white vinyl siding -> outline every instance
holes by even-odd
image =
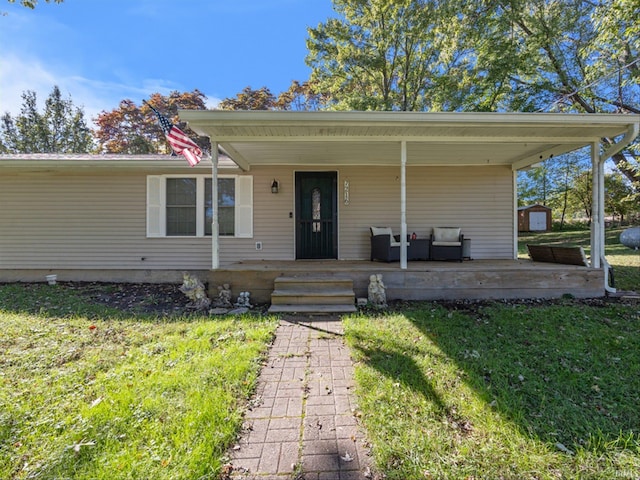
[[[164,209],[161,176],[147,170],[122,174],[98,174],[76,171],[68,173],[1,175],[0,183],[0,268],[11,269],[132,269],[143,270],[166,269],[209,269],[211,265],[211,236],[179,237],[164,237],[165,226],[163,216],[155,213]],[[407,168],[407,212],[408,232],[416,232],[419,237],[427,237],[434,226],[461,226],[466,238],[472,239],[472,257],[479,259],[514,258],[514,187],[512,170],[507,167],[414,167]],[[294,260],[295,213],[294,172],[306,169],[283,166],[263,167],[255,166],[249,175],[236,175],[236,182],[243,194],[237,192],[236,209],[246,212],[236,216],[236,237],[220,237],[220,265],[245,260]],[[369,259],[369,226],[389,226],[399,233],[400,223],[400,167],[376,167],[310,166],[307,171],[338,171],[338,195],[339,259]],[[343,188],[345,179],[349,181],[349,205],[344,205]],[[279,194],[270,193],[274,177],[279,183]],[[256,250],[256,242],[261,242],[262,250]]]
[[[72,173],[47,175],[0,175],[0,268],[13,269],[128,269],[151,270],[159,269],[186,270],[210,269],[211,264],[211,237],[182,237],[158,238],[146,238],[147,209],[146,176],[143,172],[124,175],[86,175]]]
[[[285,166],[267,167],[258,166],[251,169],[254,183],[254,234],[250,242],[234,239],[234,249],[229,249],[221,242],[221,263],[228,263],[245,260],[294,260],[295,192],[294,178],[296,171],[338,171],[338,255],[341,260],[368,260],[370,252],[369,226],[391,226],[396,234],[400,229],[400,167],[351,167],[335,166],[298,168]],[[479,259],[513,259],[514,243],[513,225],[514,219],[513,173],[507,166],[483,167],[407,167],[407,220],[409,233],[416,232],[419,237],[427,238],[435,226],[460,226],[466,238],[472,239],[472,257]],[[344,204],[344,180],[349,180],[349,205]],[[272,194],[269,188],[275,177],[279,183],[279,194]],[[262,243],[262,250],[256,252],[255,245],[258,241]]]
[[[415,232],[419,238],[427,238],[434,227],[445,226],[461,227],[465,237],[472,240],[471,248],[473,259],[513,259],[513,244],[514,200],[512,171],[508,166],[485,167],[414,167],[407,167],[407,229],[409,234]],[[400,168],[391,167],[365,168],[350,167],[339,169],[339,184],[342,188],[345,179],[349,180],[350,198],[349,205],[339,204],[340,232],[340,259],[369,259],[369,226],[390,226],[396,235],[400,233]]]

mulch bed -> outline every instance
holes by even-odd
[[[178,314],[190,310],[188,306],[190,301],[179,289],[180,285],[170,284],[112,283],[89,282],[63,282],[65,287],[77,290],[97,303],[112,307],[125,312],[167,315],[172,314]]]
[[[181,285],[171,284],[72,282],[64,282],[65,287],[76,289],[97,302],[126,312],[165,315],[189,313],[195,311],[189,307],[190,300],[179,290]],[[485,307],[499,303],[507,305],[527,305],[532,307],[548,305],[587,305],[597,307],[602,307],[615,303],[627,302],[619,296],[600,297],[602,298],[578,299],[569,298],[553,299],[481,300],[461,300],[428,302],[452,310],[473,313],[477,313]],[[406,301],[390,301],[387,311],[400,311],[410,308],[414,308],[424,302]],[[255,313],[265,313],[269,305],[257,305],[251,310]],[[364,311],[374,312],[379,310],[365,308]]]
[[[58,282],[64,288],[74,290],[91,301],[114,308],[126,313],[165,316],[177,316],[196,313],[203,314],[190,306],[190,299],[180,291],[181,284],[142,283],[65,282]],[[367,306],[359,309],[366,314],[375,314],[406,311],[408,309],[417,308],[421,305],[438,305],[448,310],[478,315],[488,306],[497,304],[512,305],[526,305],[532,308],[553,305],[586,305],[596,307],[603,307],[613,304],[640,306],[640,296],[634,292],[619,292],[618,294],[598,298],[578,299],[570,298],[548,299],[477,300],[448,300],[423,302],[419,301],[390,301],[387,308],[382,310]],[[269,304],[252,305],[251,313],[259,315],[267,312]],[[38,284],[23,284],[27,289]]]

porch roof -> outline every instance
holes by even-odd
[[[230,111],[180,110],[179,115],[192,129],[218,143],[242,169],[249,170],[254,165],[398,165],[400,161],[400,143],[404,141],[407,147],[406,165],[462,166],[483,165],[507,165],[516,171],[541,161],[597,142],[606,137],[612,139],[626,133],[640,122],[639,115],[602,114],[500,113],[350,112]]]

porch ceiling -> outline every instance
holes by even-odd
[[[640,115],[587,114],[494,113],[357,112],[297,112],[180,110],[179,115],[192,129],[218,143],[241,168],[248,170],[255,165],[398,165],[400,161],[400,141],[407,141],[407,165],[508,165],[515,169],[521,169],[556,155],[568,152],[608,137],[612,139],[625,133],[631,126],[640,122]]]

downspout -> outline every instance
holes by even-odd
[[[212,180],[212,190],[211,188],[212,201],[212,270],[215,270],[219,268],[219,234],[218,211],[218,143],[213,141],[211,143]]]
[[[597,170],[594,164],[594,199],[595,201],[596,172],[598,187],[597,186],[598,201],[597,205],[599,223],[597,227],[597,234],[600,238],[596,239],[592,236],[592,265],[594,258],[598,258],[596,269],[601,265],[604,271],[605,279],[605,291],[609,293],[615,293],[617,290],[609,285],[609,270],[610,266],[605,257],[605,238],[604,215],[604,196],[605,191],[604,180],[604,162],[609,158],[623,150],[626,147],[637,137],[640,132],[640,123],[636,122],[629,126],[623,138],[618,142],[613,144],[600,155],[598,142],[592,145],[592,161],[597,162]],[[594,257],[594,239],[598,245],[597,257]]]

